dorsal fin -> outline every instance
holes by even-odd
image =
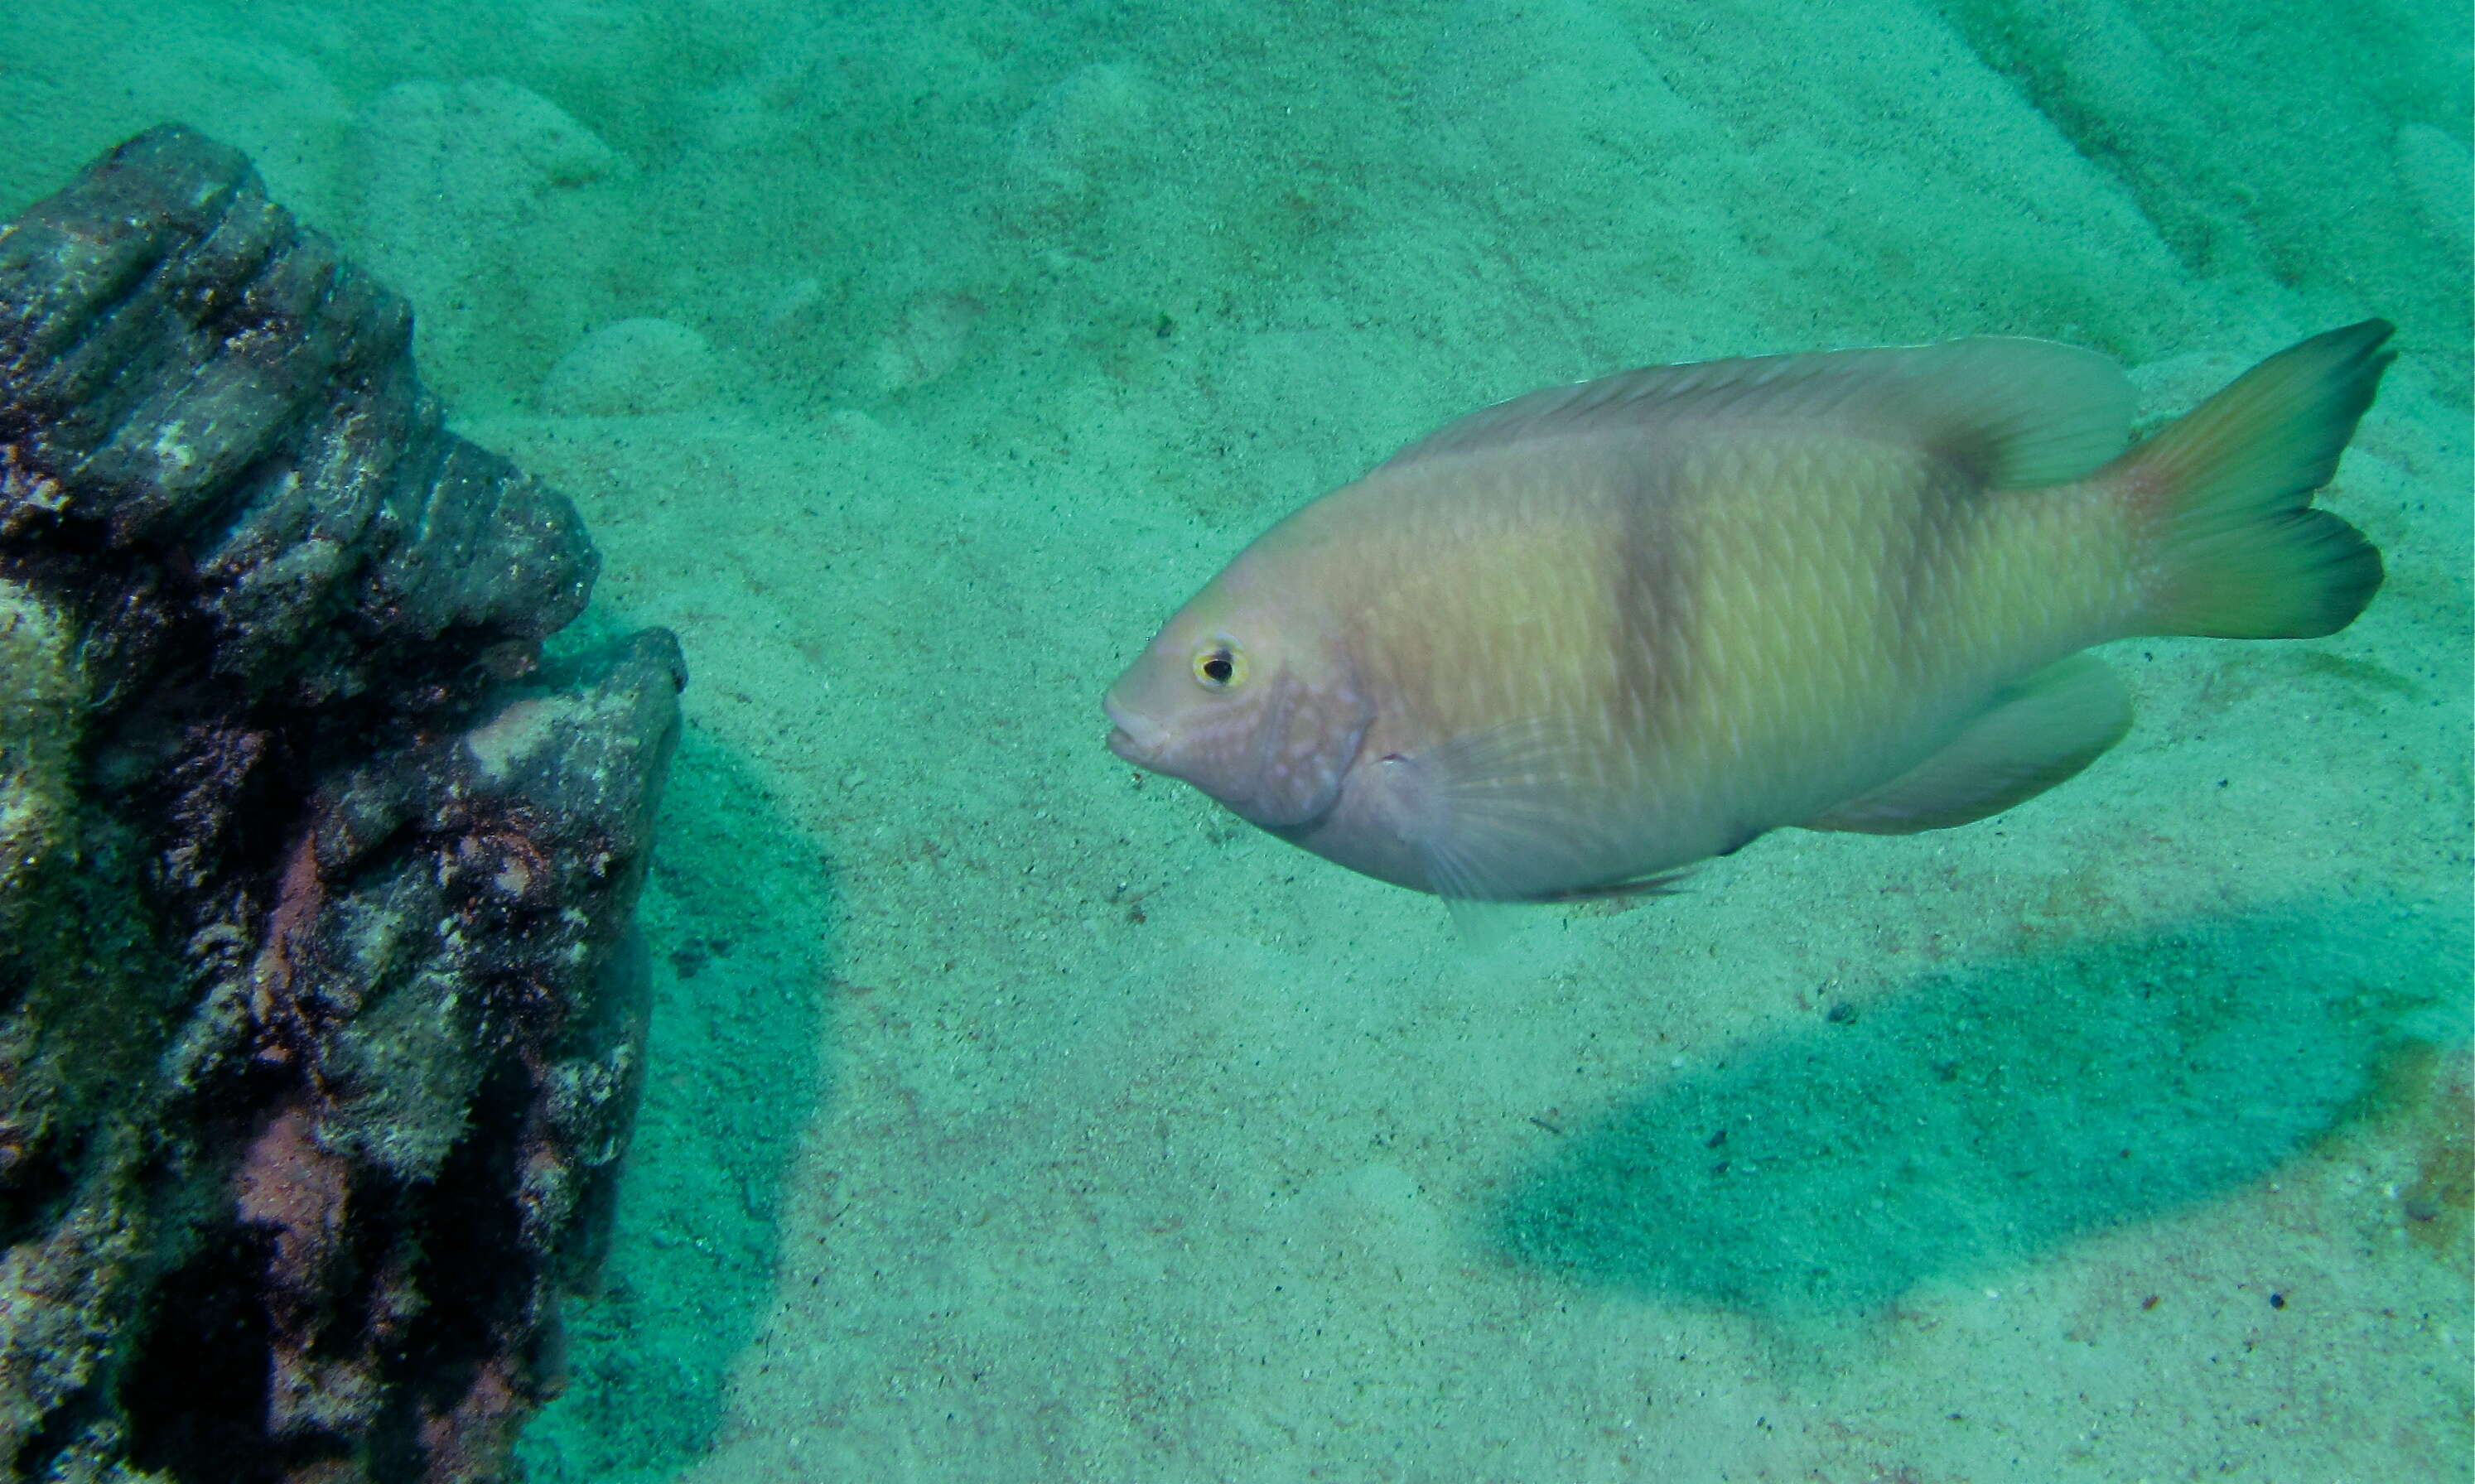
[[[2058,343],[2015,337],[1974,337],[1929,346],[1865,349],[1713,361],[1639,369],[1575,385],[1544,389],[1468,414],[1396,453],[1378,468],[1388,471],[1463,454],[1561,437],[1643,433],[1716,422],[1828,427],[1931,449],[1993,488],[2022,488],[2063,482],[2086,474],[2122,451],[2128,440],[2134,392],[2118,365],[2100,353]]]

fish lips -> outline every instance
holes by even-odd
[[[1104,707],[1113,727],[1106,742],[1110,751],[1119,758],[1139,766],[1155,768],[1166,742],[1166,730],[1159,723],[1128,709],[1110,696],[1104,699]]]

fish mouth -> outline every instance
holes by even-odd
[[[1165,742],[1165,729],[1159,724],[1122,706],[1112,696],[1104,699],[1104,706],[1113,727],[1106,742],[1110,751],[1124,761],[1147,767],[1158,757]]]

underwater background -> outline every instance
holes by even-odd
[[[587,629],[675,628],[694,676],[645,911],[659,995],[642,1119],[601,1286],[568,1308],[570,1384],[523,1445],[534,1480],[2358,1480],[2469,1476],[2469,36],[2463,4],[2057,3],[1276,5],[17,4],[0,19],[0,212],[17,211],[137,129],[179,119],[249,152],[275,195],[414,302],[422,370],[469,435],[575,496],[606,560]],[[1538,386],[1647,363],[2003,331],[2079,342],[2123,359],[2159,418],[2301,335],[2377,313],[2399,322],[2399,356],[2324,502],[2383,547],[2389,582],[2353,628],[2312,644],[2135,641],[2104,651],[2139,693],[2132,737],[2071,785],[1973,827],[1901,839],[1783,832],[1702,869],[1679,897],[1536,913],[1501,947],[1473,950],[1434,902],[1333,868],[1107,755],[1096,696],[1164,615],[1273,519],[1460,411]]]

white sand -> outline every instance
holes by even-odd
[[[176,115],[253,151],[277,190],[415,298],[427,372],[477,436],[576,495],[606,557],[601,621],[677,628],[695,671],[667,840],[646,909],[661,965],[657,1064],[605,1299],[579,1309],[576,1385],[527,1444],[538,1477],[769,1480],[2432,1480],[2467,1477],[2468,500],[2465,16],[2443,6],[2261,29],[2174,3],[2095,3],[2052,21],[1978,4],[1631,10],[1556,0],[1375,15],[1366,8],[956,9],[898,25],[798,20],[798,7],[371,6],[348,23],[115,4],[19,14],[6,83],[36,142],[0,164],[11,209],[127,132]],[[2316,645],[2121,645],[2144,719],[2118,752],[2061,791],[1978,827],[1899,840],[1782,834],[1702,871],[1689,894],[1612,914],[1548,912],[1496,952],[1473,957],[1433,902],[1338,872],[1105,755],[1096,695],[1157,621],[1268,520],[1442,419],[1492,398],[1639,362],[2003,329],[2089,342],[2136,361],[2161,414],[2300,334],[2376,312],[2401,320],[2404,354],[2328,499],[2389,553],[2390,586],[2355,628]]]

